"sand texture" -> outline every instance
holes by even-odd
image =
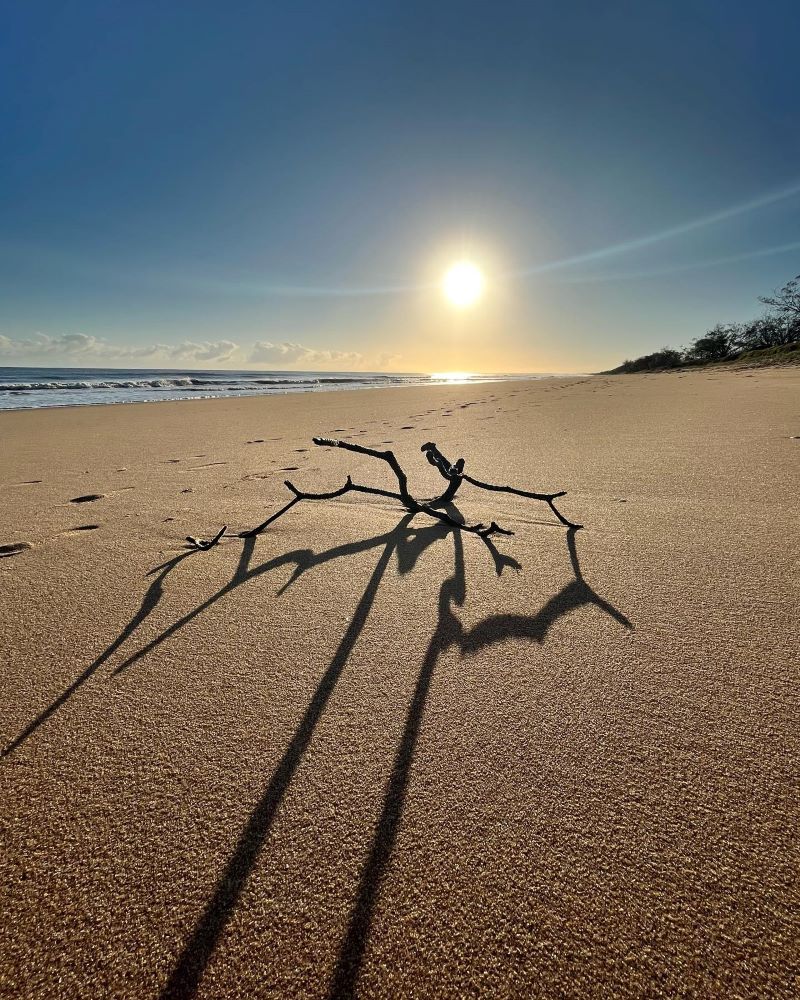
[[[800,373],[707,371],[680,373],[0,413],[0,996],[17,998],[788,998],[798,995],[797,703]],[[227,540],[209,552],[187,552],[183,537],[251,527],[288,500],[285,477],[310,490],[338,488],[349,471],[363,483],[392,486],[380,463],[311,445],[316,433],[395,449],[419,495],[440,491],[442,480],[418,451],[430,439],[480,478],[542,491],[568,489],[562,511],[587,527],[574,534],[557,523],[543,503],[462,488],[457,507],[468,520],[495,520],[516,532],[490,549],[479,539],[406,515],[388,498],[357,496],[298,506],[255,541]]]

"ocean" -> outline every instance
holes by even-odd
[[[64,406],[264,395],[291,392],[306,392],[413,385],[417,386],[448,383],[472,384],[481,382],[553,377],[549,375],[486,375],[461,373],[452,376],[416,374],[396,374],[353,372],[219,371],[89,368],[0,367],[0,410]]]

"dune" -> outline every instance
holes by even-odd
[[[0,622],[0,827],[0,994],[25,998],[430,997],[789,997],[797,937],[797,735],[798,371],[768,369],[576,378],[0,413]],[[462,487],[455,504],[468,523],[495,521],[515,534],[485,541],[406,510],[380,494],[299,503],[256,538],[225,537],[210,551],[192,551],[184,539],[250,529],[292,500],[285,479],[308,491],[335,491],[347,478],[390,490],[391,471],[366,456],[313,446],[317,435],[395,451],[417,496],[441,493],[442,479],[419,450],[429,440],[478,479],[540,492],[567,491],[558,508],[582,530],[564,528],[543,502]]]

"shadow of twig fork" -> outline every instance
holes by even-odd
[[[147,590],[136,613],[114,641],[44,710],[3,750],[2,756],[8,756],[37,731],[39,727],[55,714],[138,629],[154,610],[163,597],[163,587],[165,579],[180,562],[195,552],[185,551],[149,572],[148,576],[157,574]]]

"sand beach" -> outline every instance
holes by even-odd
[[[701,369],[670,374],[577,378],[7,412],[0,414],[0,827],[0,996],[34,998],[616,997],[789,998],[798,984],[797,703],[800,372]],[[335,490],[346,479],[391,488],[389,470],[370,458],[313,446],[315,434],[394,450],[419,496],[441,491],[441,478],[419,450],[429,440],[479,478],[536,491],[568,490],[559,507],[581,530],[564,529],[543,503],[463,487],[456,505],[468,522],[494,520],[515,534],[484,541],[405,512],[387,497],[355,496],[298,505],[257,539],[226,538],[210,552],[190,551],[183,538],[251,528],[291,499],[283,480],[309,490]]]

